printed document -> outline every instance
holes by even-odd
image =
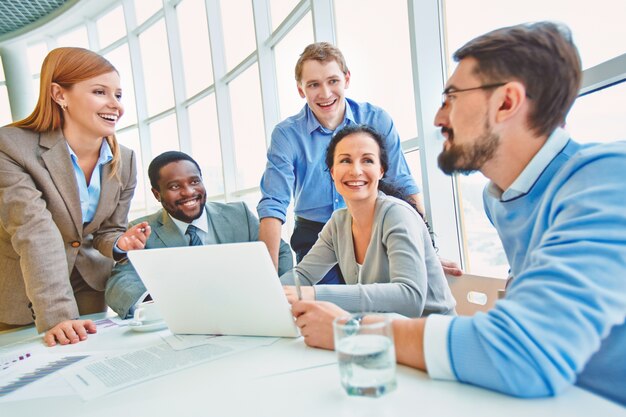
[[[153,346],[105,357],[90,361],[84,361],[61,372],[66,380],[84,400],[93,399],[124,388],[164,375],[168,374],[241,351],[252,348],[252,346],[220,343],[208,343],[182,350],[175,350],[167,342],[162,342]]]

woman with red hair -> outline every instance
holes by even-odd
[[[80,48],[58,48],[48,54],[42,65],[39,99],[31,116],[0,129],[0,275],[0,330],[35,323],[37,330],[45,333],[44,340],[48,345],[77,343],[96,331],[96,325],[90,320],[79,320],[80,315],[106,311],[103,289],[112,269],[114,255],[123,256],[124,251],[141,248],[150,232],[148,224],[140,224],[126,231],[128,211],[136,183],[136,160],[132,151],[118,144],[114,134],[116,122],[123,114],[119,74],[110,62],[94,52]]]

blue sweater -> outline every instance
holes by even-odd
[[[626,223],[626,142],[583,146],[570,140],[564,148],[550,163],[527,194],[508,201],[501,201],[485,193],[484,198],[487,214],[499,233],[514,277],[504,300],[499,301],[489,313],[454,319],[450,329],[450,356],[453,370],[459,380],[518,396],[528,397],[554,395],[573,383],[626,406]]]

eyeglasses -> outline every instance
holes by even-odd
[[[499,83],[496,83],[483,85],[475,87],[462,89],[456,89],[452,87],[446,88],[442,93],[442,103],[441,108],[445,108],[447,104],[453,100],[454,96],[451,95],[463,92],[496,88],[507,84],[507,82],[503,82]]]

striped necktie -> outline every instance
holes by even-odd
[[[186,235],[189,236],[190,246],[196,246],[203,245],[203,243],[197,233],[198,228],[197,227],[193,225],[189,225],[186,232]]]

